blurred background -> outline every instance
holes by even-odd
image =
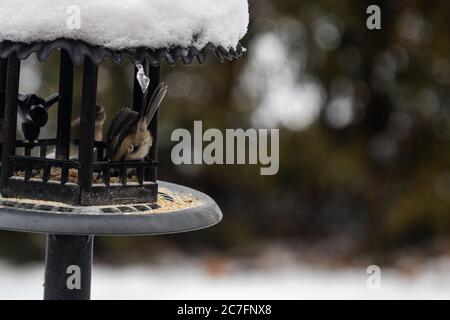
[[[381,4],[383,29],[371,31],[366,28],[366,8],[375,1],[325,0],[250,0],[251,26],[243,43],[249,52],[239,61],[221,64],[211,57],[206,65],[163,67],[163,77],[171,89],[162,109],[160,129],[160,179],[187,185],[207,193],[217,201],[224,214],[224,221],[212,229],[188,234],[154,237],[124,238],[96,238],[93,298],[450,298],[450,205],[450,41],[450,1],[394,0]],[[192,131],[194,120],[203,120],[203,128],[280,128],[280,170],[277,176],[259,176],[259,166],[174,166],[170,159],[172,131],[179,127]],[[0,298],[41,298],[45,236],[0,232]],[[100,69],[98,101],[111,110],[130,105],[132,96],[133,66],[128,63],[120,66],[107,62]],[[42,65],[33,57],[23,64],[21,93],[38,92],[45,96],[57,91],[58,55],[54,55]],[[366,268],[375,264],[383,269],[382,291],[368,291]],[[56,129],[49,125],[44,136],[52,137]],[[81,88],[81,70],[77,68],[78,96]]]

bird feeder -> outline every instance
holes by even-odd
[[[147,90],[152,94],[161,83],[161,65],[165,63],[171,66],[179,64],[205,63],[210,55],[222,62],[241,58],[244,50],[239,42],[246,32],[248,21],[248,3],[244,0],[213,1],[197,0],[184,4],[172,1],[176,9],[153,0],[141,0],[125,6],[99,0],[86,1],[42,0],[27,2],[27,10],[21,10],[22,0],[8,0],[0,6],[0,119],[2,126],[1,168],[0,229],[44,233],[48,234],[46,264],[45,299],[71,298],[78,299],[89,298],[93,235],[143,235],[182,232],[204,228],[218,223],[222,217],[219,209],[211,198],[194,190],[157,180],[158,154],[158,122],[163,121],[156,112],[148,128],[154,140],[146,158],[135,161],[114,161],[108,157],[108,143],[95,140],[98,76],[99,67],[107,58],[120,65],[130,63],[136,67],[133,82],[134,91],[129,104],[137,111],[142,104]],[[19,92],[21,62],[34,54],[43,63],[54,51],[59,53],[59,91],[49,98],[40,98],[36,92]],[[79,121],[81,130],[78,138],[71,137],[72,112],[74,97],[74,65],[83,65],[82,89]],[[84,272],[82,289],[68,289],[61,279],[67,276],[67,265],[78,265]],[[58,109],[56,129],[53,139],[40,139],[39,132],[48,123],[47,110],[53,105]],[[68,28],[66,9],[75,4],[79,11],[80,28]],[[78,147],[78,153],[74,158],[70,151],[72,144]],[[21,128],[17,127],[18,117],[24,121]],[[99,12],[105,12],[105,19],[98,19]],[[195,6],[203,6],[201,10],[194,10]],[[172,204],[165,208],[163,202]],[[24,138],[18,138],[21,130]]]

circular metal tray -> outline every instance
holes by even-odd
[[[90,207],[70,206],[61,203],[36,201],[25,199],[10,199],[0,197],[0,229],[14,231],[51,234],[94,235],[126,236],[137,235],[153,235],[179,233],[202,229],[213,226],[222,220],[222,214],[215,201],[208,196],[198,191],[179,185],[159,181],[160,195],[164,200],[173,203],[168,209],[159,208],[153,204],[135,204],[112,206],[94,206]],[[190,199],[187,205],[185,199]]]

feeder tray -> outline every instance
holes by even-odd
[[[186,232],[210,227],[218,223],[222,218],[222,214],[216,203],[207,195],[189,188],[165,182],[159,182],[160,191],[157,203],[98,206],[72,206],[62,203],[47,201],[40,201],[25,199],[4,198],[0,197],[0,228],[13,231],[53,234],[82,235],[153,235]]]

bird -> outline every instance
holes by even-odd
[[[132,161],[143,160],[148,154],[153,144],[153,138],[149,130],[149,125],[157,111],[167,92],[167,85],[162,82],[157,87],[153,93],[147,88],[142,104],[138,112],[127,107],[120,110],[112,121],[107,134],[106,141],[108,149],[108,157],[110,161]]]
[[[53,105],[59,101],[61,97],[59,94],[54,94],[49,97],[45,99],[35,94],[26,94],[28,95],[19,94],[18,101],[18,112],[20,116],[23,121],[22,126],[22,131],[24,136],[26,140],[33,142],[37,140],[40,134],[40,129],[47,124],[48,120],[48,109]]]
[[[81,121],[79,116],[71,122],[71,141],[69,149],[69,159],[74,159],[78,158],[79,152],[79,147],[77,143],[74,142],[78,139],[81,128],[80,123]],[[107,114],[104,107],[99,104],[96,105],[95,124],[95,132],[94,136],[96,141],[103,141],[104,133],[103,135],[104,124],[107,118]],[[56,150],[53,150],[46,155],[46,157],[51,159],[56,157]]]
[[[102,141],[103,139],[103,130],[104,124],[107,118],[107,115],[105,109],[102,105],[98,104],[96,105],[95,122],[95,141]],[[72,138],[77,137],[79,137],[80,127],[80,117],[77,118],[71,122],[71,136]]]
[[[103,133],[104,124],[107,118],[107,115],[105,109],[102,105],[98,104],[96,105],[95,122],[95,127],[94,140],[98,142],[103,141],[104,134]],[[80,122],[80,116],[71,122],[71,140],[79,138],[80,129],[81,131]],[[70,147],[70,158],[73,159],[78,157],[79,150],[79,146],[71,141]]]

